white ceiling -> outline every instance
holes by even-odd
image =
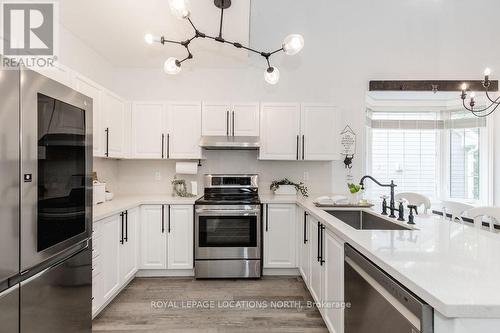
[[[159,43],[152,46],[144,43],[144,34],[149,33],[175,40],[184,40],[193,36],[194,32],[188,21],[178,19],[171,14],[167,0],[66,0],[60,2],[60,19],[62,25],[108,60],[111,64],[117,67],[152,68],[161,68],[165,60],[172,55],[182,60],[186,55],[186,50],[181,45],[169,45],[163,46]],[[243,66],[248,59],[248,52],[235,48],[230,45],[224,45],[202,38],[193,41],[190,47],[194,57],[188,66],[207,67],[228,67]],[[249,44],[250,0],[233,0],[231,7],[225,11],[223,36],[228,40],[237,41],[245,45]],[[220,15],[220,10],[215,7],[212,0],[190,0],[191,18],[200,31],[213,36],[218,34]]]

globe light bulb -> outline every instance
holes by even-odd
[[[471,92],[470,97],[472,100],[476,97],[476,96],[475,92]]]
[[[181,65],[179,61],[175,57],[171,57],[167,59],[164,64],[164,70],[166,74],[173,75],[178,74],[181,70]]]
[[[467,84],[465,83],[463,83],[461,87],[461,88],[462,91],[466,91],[467,89]]]
[[[275,67],[270,67],[265,71],[264,75],[266,82],[272,85],[274,85],[278,83],[279,82],[280,74],[279,70]]]
[[[486,68],[484,71],[484,75],[486,76],[490,76],[491,74],[491,69],[490,68]]]
[[[145,35],[144,39],[146,43],[150,45],[153,44],[153,43],[158,41],[159,43],[159,38],[152,35],[152,34],[149,33]]]
[[[304,46],[304,37],[299,34],[291,34],[285,38],[284,42],[282,46],[284,51],[287,55],[294,55],[300,52]]]
[[[173,15],[180,19],[185,19],[189,17],[190,16],[190,12],[188,8],[187,1],[188,0],[170,0],[169,3],[170,8]]]

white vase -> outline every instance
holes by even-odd
[[[359,205],[360,199],[360,192],[355,192],[357,193],[351,193],[351,205]]]

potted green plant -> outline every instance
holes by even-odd
[[[277,195],[296,195],[299,191],[304,197],[308,197],[308,189],[303,182],[298,183],[292,182],[286,178],[278,181],[273,181],[270,186],[270,190]]]

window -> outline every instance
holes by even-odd
[[[486,120],[474,117],[461,111],[374,111],[370,109],[367,113],[367,173],[383,183],[389,183],[393,179],[397,186],[396,192],[416,192],[428,196],[432,201],[449,200],[487,203],[488,152]],[[367,184],[367,197],[374,199],[388,194],[388,190],[371,184]]]
[[[432,127],[435,127],[436,114],[432,113],[376,112],[371,116],[371,132],[369,138],[371,142],[370,149],[369,164],[371,168],[370,174],[378,180],[388,183],[392,180],[397,184],[397,192],[417,192],[436,199],[438,191],[437,181],[439,168],[438,153],[437,148],[439,140],[438,132]],[[370,197],[378,197],[387,194],[387,189],[367,185]],[[418,122],[422,125],[422,129],[417,129],[413,126]],[[427,130],[426,126],[431,126]]]
[[[479,145],[480,131],[478,127],[471,129],[450,129],[450,136],[450,198],[472,200],[480,200],[480,152]]]

